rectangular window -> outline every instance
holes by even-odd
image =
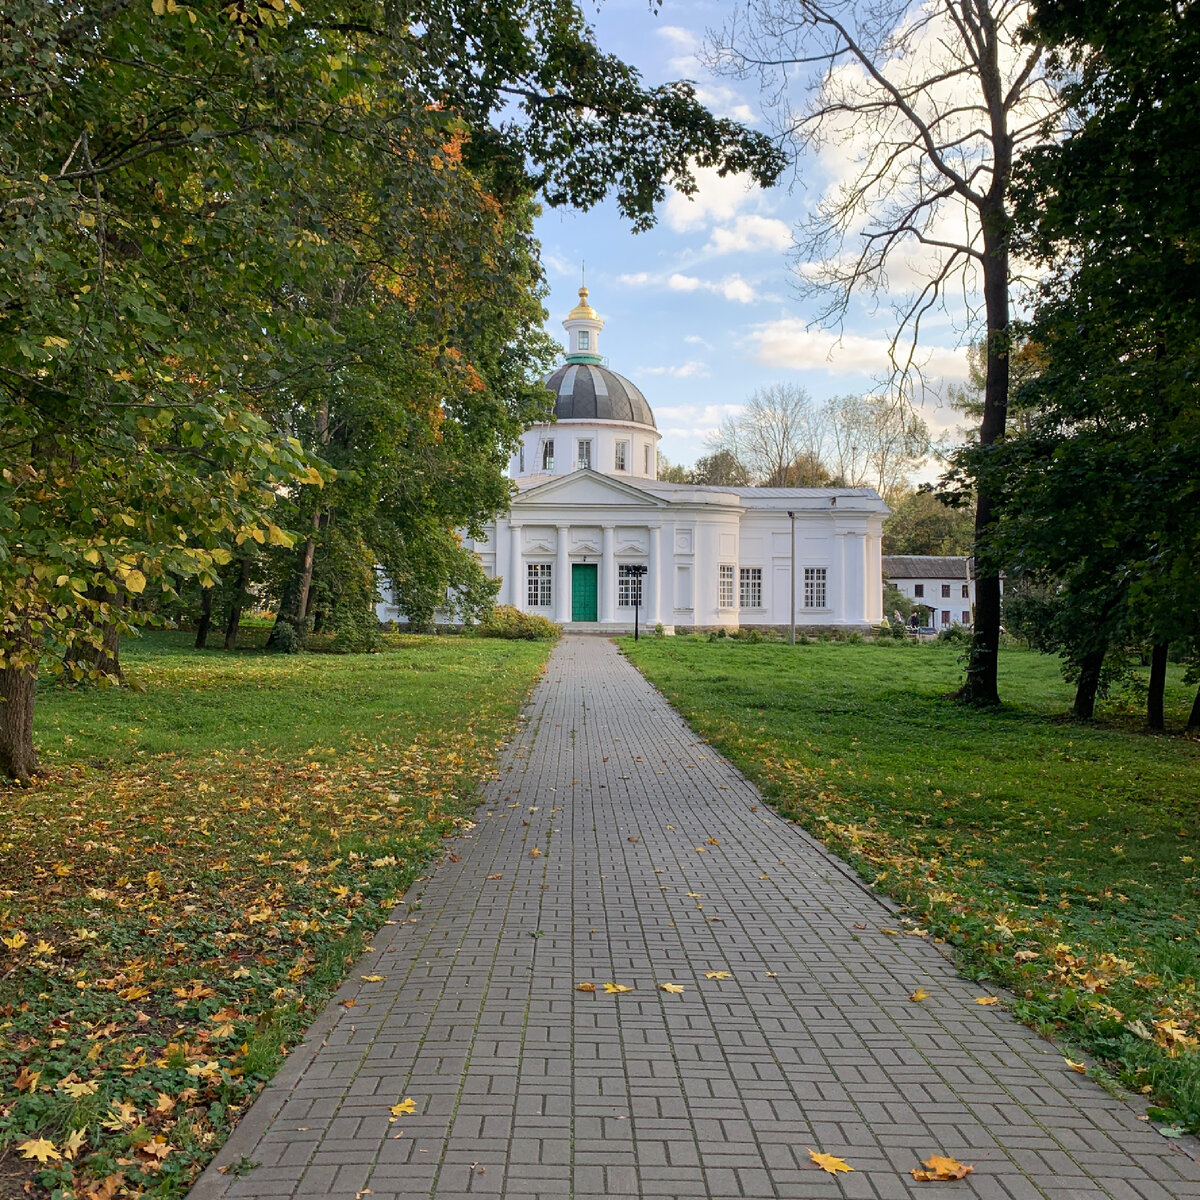
[[[949,611],[943,610],[941,614],[942,622],[943,626],[948,626],[951,622],[951,615]]]
[[[941,596],[944,598],[949,598],[951,594],[951,585],[947,584],[943,584],[941,587]]]
[[[914,584],[914,597],[920,598],[924,597],[924,584]]]
[[[827,607],[827,568],[804,568],[804,608],[823,609]]]
[[[554,439],[547,439],[542,442],[542,470],[549,472],[554,472]]]
[[[651,473],[651,447],[647,444],[644,448],[644,474],[648,477]]]
[[[635,572],[635,568],[631,565],[622,564],[618,566],[618,598],[617,602],[619,607],[632,607],[636,604],[640,606],[642,602],[642,574]]]
[[[590,469],[592,465],[592,443],[590,439],[582,439],[577,441],[577,469]]]
[[[719,568],[719,607],[724,608],[734,608],[734,566],[721,564]]]
[[[969,598],[969,585],[965,584],[961,588],[961,596],[964,600]]]
[[[524,474],[526,470],[525,449],[524,443],[519,448],[519,474]]]
[[[578,347],[580,351],[588,351],[590,348],[590,331],[581,329],[578,333]]]
[[[961,623],[964,625],[970,625],[970,615],[969,611],[964,610],[961,614]]]
[[[624,471],[628,470],[629,444],[627,441],[618,441],[615,446],[615,460],[614,464],[615,470]]]
[[[740,607],[745,608],[762,608],[762,568],[741,568],[739,577],[740,585]]]
[[[532,563],[527,565],[527,602],[529,607],[550,607],[552,603],[552,565],[547,563]]]

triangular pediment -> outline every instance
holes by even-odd
[[[523,487],[513,498],[512,505],[513,510],[535,506],[551,505],[561,508],[589,507],[666,508],[666,501],[627,482],[587,469],[581,469],[564,476],[555,476],[535,485]]]

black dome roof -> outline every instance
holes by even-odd
[[[586,362],[568,362],[552,373],[546,380],[546,387],[556,395],[555,414],[558,420],[594,420],[634,422],[656,427],[652,411],[639,389],[622,376],[598,364]]]

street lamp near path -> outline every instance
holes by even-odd
[[[639,638],[639,623],[640,605],[642,593],[642,581],[648,570],[646,564],[634,564],[629,567],[629,574],[634,577],[635,582],[632,591],[633,604],[635,611],[635,643]]]
[[[790,644],[794,647],[796,640],[795,618],[796,608],[796,573],[795,550],[795,512],[790,510],[787,514],[790,521],[790,591],[791,595],[790,602]]]

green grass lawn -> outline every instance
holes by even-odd
[[[958,648],[891,643],[786,645],[689,638],[649,639],[622,648],[700,733],[735,761],[770,800],[908,908],[912,925],[955,946],[964,970],[1012,989],[1018,1016],[1099,1057],[1126,1085],[1156,1099],[1163,1127],[1200,1128],[1200,834],[1200,739],[1179,735],[1149,736],[1132,704],[1102,704],[1096,724],[1082,725],[1064,719],[1072,696],[1053,659],[1016,649],[1001,656],[1002,710],[987,713],[958,706],[944,698],[962,679]],[[1168,724],[1182,729],[1193,691],[1174,668],[1167,696]]]
[[[27,789],[0,789],[0,1150],[0,1196],[16,1195],[26,1179],[64,1195],[107,1185],[164,1197],[183,1192],[335,987],[421,867],[463,820],[549,650],[548,643],[394,636],[378,656],[194,652],[187,634],[153,634],[122,647],[130,689],[114,690],[44,688],[38,697],[37,738],[45,774]]]

